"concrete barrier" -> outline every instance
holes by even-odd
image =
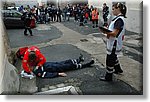
[[[1,28],[0,33],[0,55],[1,53],[0,58],[0,67],[1,65],[0,70],[0,93],[3,94],[13,94],[18,92],[19,90],[19,78],[16,68],[9,62],[12,61],[13,57],[12,55],[11,57],[11,50],[9,45],[9,41],[8,37],[6,33],[6,30],[3,23],[2,18],[1,20],[2,16],[0,19],[0,28],[1,26],[0,30]]]

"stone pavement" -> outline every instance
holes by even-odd
[[[66,77],[61,77],[49,79],[43,79],[37,78],[30,80],[25,79],[21,78],[20,91],[21,94],[26,94],[26,92],[32,94],[36,92],[46,92],[49,90],[51,90],[64,87],[71,86],[75,87],[75,89],[77,89],[78,94],[142,94],[143,87],[142,72],[142,66],[141,59],[138,60],[134,57],[138,55],[142,57],[142,52],[135,48],[141,46],[139,42],[137,42],[137,39],[141,37],[134,35],[136,34],[124,36],[128,39],[126,41],[125,39],[123,54],[119,58],[124,71],[124,73],[120,75],[115,75],[114,78],[115,80],[112,82],[104,82],[99,80],[99,77],[104,74],[105,68],[105,64],[106,48],[105,50],[106,44],[105,46],[106,39],[104,35],[103,35],[96,29],[93,31],[89,30],[89,32],[88,33],[84,32],[79,32],[83,29],[90,29],[92,28],[88,28],[89,26],[80,27],[81,30],[79,30],[74,27],[74,29],[69,29],[73,24],[69,25],[69,22],[67,26],[66,24],[68,23],[62,24],[64,23],[51,23],[53,24],[48,25],[50,24],[45,25],[44,29],[43,31],[40,27],[33,30],[37,30],[42,31],[44,32],[39,33],[31,38],[30,37],[20,36],[22,40],[23,39],[29,38],[28,42],[25,42],[17,41],[22,43],[16,46],[16,42],[18,42],[13,39],[11,33],[13,32],[8,30],[8,33],[10,37],[10,41],[12,45],[14,50],[15,50],[19,47],[27,45],[35,45],[39,47],[40,47],[42,53],[46,56],[48,62],[49,61],[59,61],[64,60],[70,58],[77,58],[81,52],[85,57],[85,61],[89,60],[89,59],[93,58],[96,62],[92,68],[89,68],[78,70],[66,72],[68,76]],[[39,36],[36,43],[34,41],[36,36]],[[42,35],[43,37],[44,35],[42,43],[40,40]],[[47,30],[47,33],[46,37],[44,31],[45,30]],[[51,39],[51,34],[55,37]],[[53,28],[54,29],[49,29],[49,26]],[[20,66],[20,64],[18,61],[18,66]],[[74,26],[78,27],[80,26],[76,25]],[[131,56],[133,55],[134,52],[135,56]],[[35,43],[30,43],[30,42],[34,42]],[[52,30],[54,31],[56,32],[52,32]],[[60,36],[56,36],[59,35],[60,33]]]

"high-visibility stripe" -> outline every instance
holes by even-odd
[[[44,71],[43,66],[41,68],[42,71]]]
[[[113,69],[112,71],[106,70],[107,73],[113,73],[114,71]]]
[[[74,60],[71,60],[73,64],[75,64]]]
[[[119,63],[119,62],[115,64],[115,66],[120,64]]]
[[[77,60],[75,60],[74,61],[77,65]]]
[[[40,60],[43,60],[43,58],[40,58]]]
[[[27,62],[27,60],[23,60],[23,62]]]
[[[121,52],[123,50],[117,50],[114,52]],[[112,50],[107,49],[108,52],[112,52]]]
[[[111,70],[115,68],[113,67],[111,67],[107,66],[107,68]]]
[[[81,67],[82,69],[82,64],[78,64],[80,69]]]
[[[43,77],[45,77],[46,72],[44,72],[42,76]]]

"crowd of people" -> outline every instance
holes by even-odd
[[[77,4],[73,5],[67,4],[65,7],[61,8],[60,7],[60,6],[57,7],[53,5],[41,6],[38,7],[34,5],[33,7],[30,7],[28,4],[27,7],[24,7],[22,4],[19,8],[18,11],[22,13],[32,13],[32,15],[35,19],[37,24],[38,23],[42,23],[57,22],[66,21],[70,21],[70,17],[74,17],[74,21],[79,22],[79,26],[84,26],[85,22],[86,24],[89,19],[90,22],[91,20],[93,25],[92,26],[93,28],[98,27],[99,16],[103,16],[104,22],[106,26],[107,22],[107,18],[109,11],[109,7],[105,5],[107,4],[105,2],[104,4],[103,11],[103,15],[99,15],[100,10],[99,12],[98,8],[94,7],[93,8],[92,4],[90,8],[88,4],[80,5],[82,4]]]

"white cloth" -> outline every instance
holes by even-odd
[[[21,77],[26,78],[32,79],[36,77],[34,74],[29,74],[27,73],[23,70],[21,73]]]

